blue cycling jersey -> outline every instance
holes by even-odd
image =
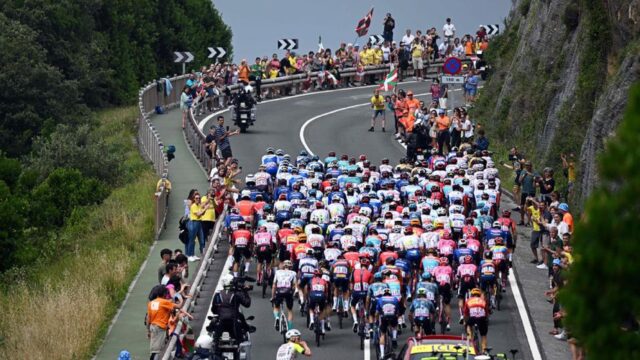
[[[377,299],[376,312],[377,312],[384,316],[398,316],[400,311],[400,302],[396,297],[392,296],[383,296]]]
[[[414,318],[420,320],[426,318],[435,313],[435,308],[434,303],[426,298],[417,298],[412,301],[410,308],[410,312],[414,313]]]

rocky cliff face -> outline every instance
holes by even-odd
[[[621,120],[626,103],[629,86],[640,78],[640,0],[515,0],[504,33],[492,43],[486,57],[495,70],[482,93],[475,114],[477,121],[486,122],[495,143],[503,150],[517,144],[538,167],[551,166],[560,174],[561,165],[560,153],[575,153],[577,162],[579,183],[571,202],[580,206],[597,181],[597,155],[602,149],[607,137],[613,133]],[[562,184],[562,175],[556,177]]]

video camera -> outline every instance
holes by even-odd
[[[231,290],[234,291],[252,291],[253,289],[253,285],[247,285],[246,282],[255,282],[256,280],[257,279],[247,276],[243,276],[241,277],[234,277],[234,278],[231,285]]]

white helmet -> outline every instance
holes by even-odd
[[[255,176],[252,174],[248,174],[245,179],[245,183],[255,183],[256,179],[255,181]]]
[[[445,208],[438,208],[437,213],[437,215],[441,216],[446,215],[447,212]]]
[[[275,221],[275,216],[273,214],[269,214],[266,216],[266,220],[269,222],[271,222]]]
[[[241,198],[249,197],[249,199],[251,195],[251,191],[249,190],[242,190],[241,193]]]
[[[230,287],[232,283],[234,278],[233,275],[229,274],[226,274],[222,279],[222,284],[224,288]]]
[[[214,339],[208,334],[203,334],[201,335],[200,335],[195,343],[195,347],[198,348],[210,350],[214,349],[213,348],[213,343]]]
[[[301,333],[296,329],[290,329],[292,330],[288,330],[285,335],[287,340],[291,339],[293,337],[300,337],[301,335]]]

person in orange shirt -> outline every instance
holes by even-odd
[[[407,93],[407,97],[405,101],[405,107],[406,111],[402,122],[405,128],[407,134],[412,132],[415,121],[415,114],[416,110],[420,107],[420,101],[414,97],[413,91],[409,90]]]
[[[447,153],[450,152],[450,137],[449,128],[451,124],[450,118],[448,117],[443,109],[438,109],[438,116],[436,119],[437,132],[438,154],[444,156],[443,151],[445,144],[447,148]]]
[[[573,233],[574,229],[574,222],[572,214],[569,212],[569,208],[568,204],[564,203],[562,203],[558,205],[558,210],[562,217],[562,221],[568,225],[569,231],[571,233]]]
[[[245,193],[241,195],[241,201],[237,202],[236,207],[240,215],[244,217],[245,222],[250,225],[253,225],[254,216],[256,212],[256,208],[254,202],[250,200],[250,194]]]
[[[154,298],[148,302],[147,309],[147,325],[148,333],[147,335],[150,340],[150,349],[151,359],[156,359],[158,355],[162,352],[165,342],[170,318],[174,310],[179,310],[179,314],[193,318],[190,314],[180,308],[180,306],[167,299],[169,292],[165,285],[160,285],[152,290]]]
[[[399,127],[399,123],[401,126],[400,120],[403,116],[406,105],[405,104],[405,94],[402,90],[396,95],[391,96],[393,101],[395,96],[394,106],[395,128],[395,136],[400,138],[400,133],[401,127]]]
[[[238,72],[238,77],[239,81],[244,82],[248,85],[249,82],[250,69],[245,58],[241,62]]]

